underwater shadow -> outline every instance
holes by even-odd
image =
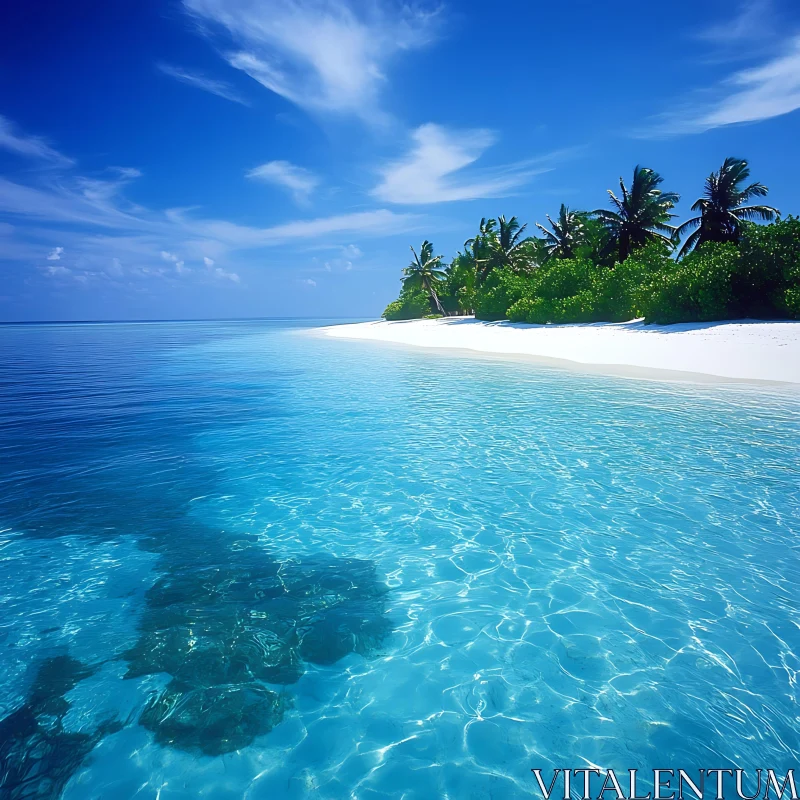
[[[0,721],[0,796],[5,800],[44,800],[59,797],[66,783],[101,739],[121,729],[123,725],[117,720],[111,719],[102,723],[91,733],[67,731],[63,722],[71,704],[64,698],[78,683],[94,674],[95,670],[68,656],[49,657],[41,663],[24,704]]]
[[[283,688],[294,683],[304,674],[307,664],[332,665],[352,652],[365,656],[380,648],[392,627],[385,615],[386,585],[377,578],[374,562],[323,555],[279,561],[272,558],[255,538],[242,538],[226,544],[224,535],[207,533],[199,537],[197,529],[187,548],[168,548],[157,568],[164,574],[145,595],[146,606],[139,625],[140,639],[123,657],[128,661],[127,679],[166,672],[172,679],[164,691],[149,701],[138,722],[152,732],[159,744],[215,756],[243,748],[278,725],[292,701]]]

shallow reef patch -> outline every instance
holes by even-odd
[[[66,655],[61,655],[45,659],[39,667],[25,703],[19,708],[0,721],[0,796],[5,800],[42,800],[59,797],[68,780],[102,738],[121,729],[122,725],[118,720],[107,720],[90,732],[73,732],[64,729],[63,721],[71,705],[64,696],[80,682],[93,674],[95,670]]]
[[[354,652],[364,656],[381,646],[391,627],[384,612],[387,587],[378,579],[373,562],[325,555],[282,561],[273,559],[256,539],[242,539],[226,544],[224,535],[196,537],[188,547],[163,553],[161,577],[146,595],[146,606],[140,624],[140,639],[125,655],[129,665],[126,678],[167,672],[172,680],[163,692],[148,702],[139,722],[154,733],[157,743],[215,756],[245,747],[279,723],[290,701],[282,689],[276,691],[265,684],[282,687],[295,683],[305,671],[305,663],[329,665]]]

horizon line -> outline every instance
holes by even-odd
[[[21,325],[32,325],[119,324],[145,324],[193,322],[283,321],[339,320],[359,320],[376,319],[373,317],[349,316],[318,316],[248,317],[201,318],[117,319],[107,319],[30,320],[6,321],[0,320],[0,326]]]

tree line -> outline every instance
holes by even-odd
[[[555,220],[547,215],[547,225],[535,223],[539,236],[530,236],[516,217],[481,220],[477,232],[446,266],[427,239],[404,270],[400,295],[384,312],[386,320],[473,314],[482,319],[506,319],[535,323],[562,322],[619,321],[641,317],[659,323],[745,317],[800,318],[800,220],[791,216],[782,221],[778,209],[757,201],[769,194],[766,185],[751,180],[747,161],[728,157],[720,168],[706,179],[702,195],[691,207],[695,215],[680,225],[673,225],[679,195],[662,190],[663,178],[651,168],[636,166],[629,186],[621,177],[619,193],[609,190],[609,207],[587,211],[573,210],[562,204]]]

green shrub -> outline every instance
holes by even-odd
[[[510,320],[538,324],[594,321],[596,315],[595,308],[595,298],[590,290],[586,290],[565,298],[547,298],[543,297],[521,298],[510,308],[508,316]]]
[[[487,320],[509,319],[537,324],[629,320],[643,316],[647,322],[669,323],[752,317],[779,317],[800,319],[800,219],[792,217],[767,225],[745,224],[740,244],[707,243],[676,263],[665,244],[653,243],[633,252],[623,263],[611,264],[603,254],[602,230],[598,227],[592,240],[579,249],[579,258],[551,259],[537,267],[537,259],[528,259],[524,270],[498,266],[478,285],[475,257],[460,252],[448,269],[439,297],[447,313],[467,313],[473,307],[477,318]],[[402,291],[399,300],[389,305],[383,315],[388,319],[421,318],[432,312],[425,294]]]
[[[740,246],[740,265],[732,281],[737,316],[770,317],[787,315],[798,318],[796,301],[792,300],[800,286],[800,219],[790,216],[773,224],[761,226],[753,224],[746,225]]]
[[[527,322],[529,314],[533,314],[539,299],[537,298],[524,297],[514,302],[508,310],[507,315],[508,319],[513,322]]]
[[[515,274],[509,268],[496,268],[489,275],[475,290],[474,301],[474,309],[476,318],[484,320],[498,320],[507,318],[508,310],[526,291],[530,278]]]
[[[475,285],[476,281],[474,260],[460,252],[446,269],[446,278],[440,289],[439,298],[444,309],[450,314],[471,314],[475,304]]]
[[[779,293],[776,299],[776,305],[779,311],[783,312],[786,316],[795,319],[800,319],[800,286],[786,289]]]
[[[423,292],[419,290],[410,290],[402,289],[399,298],[388,305],[383,313],[383,317],[387,320],[404,320],[421,318],[431,313],[431,309],[429,297]]]
[[[636,317],[638,309],[637,291],[643,277],[649,278],[654,268],[647,259],[640,261],[629,260],[610,269],[585,259],[555,259],[548,262],[533,274],[520,298],[508,310],[509,319],[540,324],[551,323],[606,321],[623,321]],[[662,266],[663,260],[659,255],[658,266]]]
[[[735,244],[707,243],[679,262],[653,275],[651,283],[645,287],[639,298],[646,321],[662,324],[697,321],[707,321],[731,318],[734,307],[733,300],[732,279],[738,268],[738,250]]]
[[[644,305],[651,293],[654,282],[675,268],[675,262],[666,248],[658,243],[653,243],[635,252],[622,263],[615,266],[615,278],[620,288],[619,309],[623,314],[618,321],[645,317]]]
[[[587,259],[553,259],[544,265],[533,277],[536,295],[549,300],[559,300],[573,296],[591,287],[592,283],[592,273],[596,268],[594,264]]]

